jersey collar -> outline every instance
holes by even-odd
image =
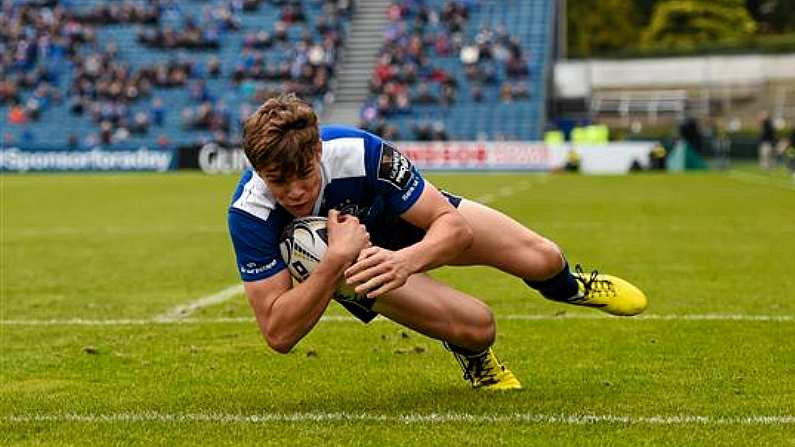
[[[320,165],[321,181],[321,185],[318,196],[313,207],[312,215],[319,216],[323,201],[325,188],[329,182],[329,175],[326,167],[321,158]]]

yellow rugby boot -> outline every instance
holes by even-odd
[[[584,272],[580,265],[576,265],[574,275],[578,283],[579,291],[577,295],[565,301],[567,303],[597,308],[612,315],[623,316],[633,316],[641,313],[647,308],[647,299],[643,292],[630,283],[620,278],[611,275],[601,274],[594,270],[589,275]]]
[[[495,390],[517,390],[522,388],[521,384],[512,372],[499,361],[491,348],[480,354],[469,356],[453,351],[447,343],[444,343],[445,347],[451,352],[459,364],[464,374],[464,379],[470,382],[473,388],[478,389]]]

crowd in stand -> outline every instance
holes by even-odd
[[[237,122],[253,111],[255,105],[280,91],[294,91],[307,98],[328,98],[331,79],[343,37],[343,22],[349,18],[353,4],[348,0],[222,0],[202,6],[198,19],[193,18],[194,11],[184,3],[167,0],[129,0],[95,3],[90,9],[82,8],[74,0],[0,0],[0,105],[6,106],[6,119],[9,124],[22,125],[41,118],[52,105],[63,104],[71,114],[88,117],[97,126],[94,134],[69,137],[70,143],[86,145],[119,143],[132,136],[148,134],[153,127],[163,127],[173,108],[158,95],[161,89],[185,89],[191,105],[178,111],[184,129],[209,131],[215,138],[227,140],[238,131]],[[240,13],[255,11],[265,2],[279,8],[279,19],[272,29],[245,35],[239,57],[226,71],[217,55],[178,54],[165,61],[141,66],[124,59],[112,41],[98,41],[97,27],[122,24],[138,26],[138,40],[145,46],[161,48],[212,49],[221,45],[221,34],[240,30]],[[313,2],[323,9],[310,25],[303,2]],[[229,83],[229,89],[208,89],[207,82],[214,79]],[[287,34],[294,25],[303,30],[299,41],[292,41]],[[241,104],[230,108],[232,102]]]
[[[343,18],[350,15],[350,2],[326,2],[323,6],[323,10],[312,28],[305,24],[306,16],[300,2],[289,3],[284,5],[272,33],[262,30],[244,35],[244,47],[235,65],[232,77],[233,83],[242,83],[248,80],[281,82],[284,90],[293,91],[304,97],[316,97],[326,95],[329,91],[329,83],[335,68],[343,34],[342,24]],[[300,39],[296,44],[289,44],[288,28],[294,24],[304,27]],[[275,45],[284,48],[273,58],[268,58],[262,51]]]
[[[212,132],[215,138],[227,138],[238,132],[239,120],[252,111],[255,105],[281,91],[293,91],[320,104],[331,100],[330,87],[344,35],[343,23],[350,17],[353,5],[350,0],[218,0],[192,11],[185,3],[166,0],[131,0],[98,2],[89,9],[77,9],[75,0],[0,0],[0,105],[6,106],[6,122],[16,125],[38,120],[51,108],[63,103],[72,114],[88,117],[97,126],[94,134],[82,136],[84,144],[120,142],[135,135],[146,135],[154,128],[163,127],[169,113],[179,114],[184,129]],[[370,82],[371,99],[362,110],[362,125],[389,138],[397,138],[397,127],[388,124],[387,117],[416,113],[418,106],[448,106],[462,102],[492,101],[495,90],[504,103],[530,97],[526,79],[529,75],[528,60],[519,43],[503,28],[484,27],[474,36],[465,35],[476,0],[447,1],[441,8],[434,8],[419,0],[394,0],[386,12],[389,21],[383,46]],[[220,47],[224,33],[241,30],[240,14],[258,9],[264,2],[280,9],[273,28],[244,33],[238,57],[224,65],[215,54],[176,54],[166,61],[142,66],[124,60],[113,42],[97,41],[97,27],[122,24],[138,27],[137,37],[142,45],[155,48],[210,50]],[[441,121],[418,122],[413,130],[417,139],[446,139],[447,133]],[[165,103],[158,92],[163,89],[185,89],[191,105],[179,110]],[[432,62],[436,57],[455,58],[461,63],[463,78]],[[229,91],[211,95],[207,82],[215,79],[229,83]],[[304,7],[310,1],[323,7],[312,21]]]
[[[222,33],[237,31],[241,29],[239,14],[245,10],[243,2],[227,0],[219,4],[209,5],[204,5],[201,10],[201,17],[197,20],[183,10],[179,3],[168,3],[160,10],[164,20],[155,21],[154,26],[143,27],[138,30],[137,37],[138,42],[147,47],[163,49],[183,48],[188,49],[220,49],[220,40]]]
[[[216,49],[220,48],[220,32],[216,27],[203,28],[189,19],[182,29],[177,30],[169,26],[152,28],[146,28],[139,30],[137,37],[138,42],[145,46],[152,48],[165,49],[183,48],[188,49]]]
[[[479,102],[498,99],[505,103],[529,98],[530,94],[526,79],[529,75],[529,64],[518,40],[510,35],[504,27],[483,27],[473,38],[464,33],[473,9],[478,1],[447,1],[440,10],[416,0],[394,0],[386,12],[389,23],[385,32],[384,43],[370,82],[371,98],[362,110],[360,125],[375,132],[393,134],[398,130],[386,122],[390,116],[414,114],[416,105],[437,105],[445,107],[460,101]],[[458,55],[468,87],[468,97],[461,97],[459,80],[450,72],[431,63],[433,57],[449,57]],[[446,132],[433,130],[443,130],[441,122],[419,122],[414,127],[414,138],[419,139],[445,139]],[[486,86],[497,86],[499,98],[485,98]]]
[[[374,97],[375,106],[380,115],[385,116],[410,113],[412,102],[430,104],[440,103],[447,105],[455,102],[458,87],[458,83],[454,76],[442,68],[434,67],[431,61],[431,50],[438,56],[446,56],[458,50],[463,39],[462,32],[469,15],[469,8],[462,3],[454,2],[447,2],[441,12],[424,4],[407,2],[393,2],[387,10],[389,24],[385,32],[385,42],[374,70],[370,83],[370,90]]]
[[[76,54],[77,48],[84,44],[96,42],[95,30],[90,26],[82,24],[64,9],[59,7],[43,9],[39,7],[25,4],[19,5],[5,1],[0,8],[0,104],[9,106],[8,121],[13,124],[22,124],[30,120],[36,120],[50,105],[60,103],[64,94],[58,89],[58,83],[66,74],[66,62]]]
[[[76,11],[74,15],[77,20],[82,23],[95,25],[128,24],[136,23],[141,24],[157,24],[160,17],[160,2],[156,1],[138,1],[124,0],[112,2],[95,4],[90,10],[82,11]]]

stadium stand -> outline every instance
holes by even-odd
[[[213,140],[235,144],[240,141],[239,121],[270,95],[293,90],[312,102],[321,114],[332,102],[343,44],[354,13],[354,0],[2,0],[0,19],[0,108],[2,144],[6,146],[90,148],[96,145],[165,147],[195,144]],[[372,77],[387,80],[370,86],[371,96],[361,109],[366,126],[394,139],[538,139],[545,110],[545,90],[554,4],[553,0],[397,0],[387,5],[383,13],[389,19],[382,55]]]
[[[426,140],[453,139],[465,140],[486,139],[539,139],[545,110],[546,72],[552,39],[554,1],[548,0],[502,1],[395,0],[386,12],[389,19],[382,49],[371,80],[371,95],[361,110],[361,125],[390,138]]]
[[[3,145],[90,147],[96,145],[179,145],[212,140],[234,142],[240,139],[238,122],[269,96],[285,90],[297,91],[322,111],[328,99],[337,57],[354,6],[350,0],[217,0],[211,1],[135,0],[113,1],[85,0],[3,0],[0,18],[0,114],[3,118]]]

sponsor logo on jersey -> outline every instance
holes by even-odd
[[[258,265],[257,263],[251,262],[240,266],[240,271],[245,274],[252,275],[256,275],[264,272],[271,269],[276,266],[276,259],[274,259],[266,265]]]
[[[412,177],[412,166],[408,158],[399,152],[394,146],[387,142],[382,142],[381,155],[378,171],[378,179],[388,183],[402,190],[407,186]]]
[[[402,200],[405,201],[409,199],[419,185],[419,180],[415,178],[410,187],[401,197]]]

